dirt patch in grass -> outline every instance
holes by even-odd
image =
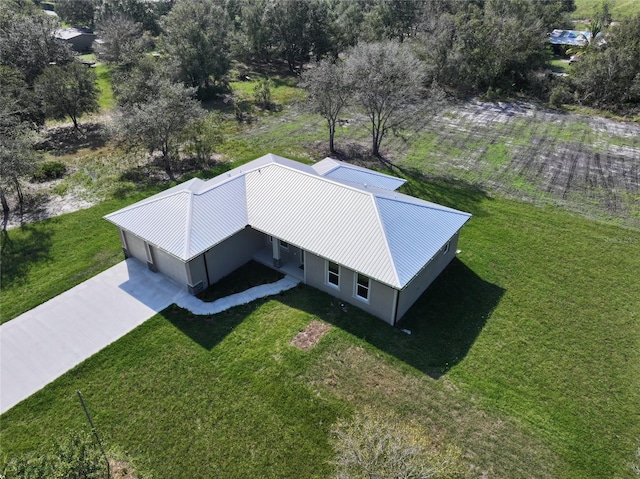
[[[109,461],[111,476],[109,476],[113,479],[138,479],[138,476],[134,474],[134,472],[130,464],[124,461],[110,459]]]
[[[304,330],[299,332],[291,341],[290,344],[303,350],[307,351],[317,344],[320,340],[331,328],[329,324],[318,321],[312,321]]]

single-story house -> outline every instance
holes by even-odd
[[[91,49],[96,36],[92,31],[82,28],[66,28],[64,29],[60,29],[55,32],[55,38],[70,45],[71,49],[76,52],[81,53],[88,51]]]
[[[376,316],[393,325],[397,322],[455,256],[460,229],[471,218],[470,214],[425,201],[396,191],[406,180],[328,158],[310,165],[269,154],[206,181],[195,178],[106,216],[107,220],[118,226],[125,256],[145,262],[151,270],[164,274],[185,287],[193,294],[200,292],[252,259],[296,277],[306,284],[315,287]]]
[[[553,45],[576,46],[584,46],[591,40],[591,32],[587,31],[569,30],[554,29],[549,35],[549,42]]]

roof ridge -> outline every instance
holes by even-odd
[[[125,207],[117,211],[104,216],[104,218],[108,218],[114,215],[134,210],[141,207],[146,206],[171,197],[181,194],[188,193],[192,193],[189,189],[184,189],[166,195],[155,198],[147,198],[133,204]]]
[[[398,271],[389,243],[386,230],[378,206],[377,202],[378,198],[374,193],[369,193],[372,199],[376,217],[382,231],[383,241],[389,260],[391,263],[396,283],[393,287],[402,287]]]
[[[460,210],[435,203],[416,197],[414,197],[393,191],[382,190],[381,190],[374,193],[376,197],[381,197],[381,199],[385,199],[390,201],[394,201],[417,206],[447,213],[452,213],[470,217],[474,215]],[[408,199],[394,197],[390,195],[401,195]],[[384,193],[390,193],[388,195]]]
[[[187,215],[185,225],[185,230],[186,232],[185,236],[185,240],[183,256],[185,257],[189,257],[191,252],[191,232],[192,214],[193,208],[194,194],[191,190],[189,193],[187,208]]]

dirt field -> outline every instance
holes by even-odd
[[[636,228],[640,226],[640,125],[587,116],[543,110],[527,104],[513,104],[469,102],[448,109],[434,118],[417,119],[415,132],[389,139],[385,149],[394,152],[394,160],[399,166],[418,170],[429,175],[457,177],[491,191],[542,204],[560,205],[581,214],[615,221]]]

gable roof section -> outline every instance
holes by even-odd
[[[472,215],[392,191],[394,185],[400,186],[404,180],[326,158],[312,167],[284,158],[269,154],[207,181],[193,179],[109,215],[106,219],[184,261],[188,261],[248,226],[278,238],[398,289],[403,288],[468,220]],[[376,188],[369,181],[373,178],[381,178]],[[341,172],[332,178],[331,172]],[[360,182],[367,180],[366,187]]]

